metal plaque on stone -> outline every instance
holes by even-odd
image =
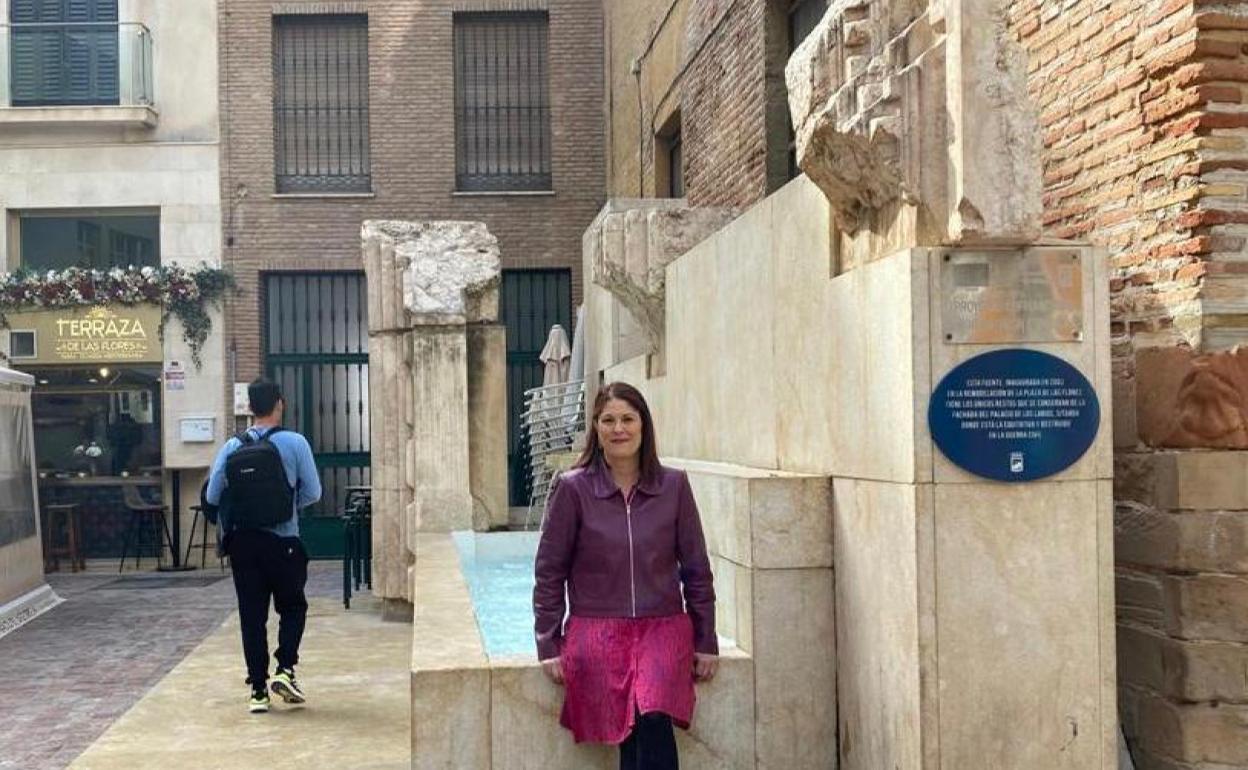
[[[1053,475],[1073,465],[1093,445],[1100,424],[1100,406],[1094,387],[1080,371],[1063,359],[1037,350],[1008,348],[981,354],[960,363],[944,376],[933,391],[928,410],[929,429],[934,443],[950,461],[967,471],[986,478],[1010,482],[1029,481]]]
[[[1080,341],[1084,332],[1082,262],[1080,250],[1065,248],[1035,248],[1019,250],[947,251],[939,261],[941,300],[942,337],[945,342],[990,344]]]

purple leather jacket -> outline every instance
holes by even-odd
[[[627,502],[601,460],[589,466],[562,474],[550,498],[546,520],[535,562],[536,583],[533,598],[538,656],[541,661],[558,657],[562,647],[566,584],[571,614],[584,617],[649,617],[675,615],[687,611],[693,623],[695,652],[718,654],[712,576],[700,519],[686,473],[663,467],[658,478],[640,482]]]

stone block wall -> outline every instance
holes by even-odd
[[[699,506],[715,577],[717,632],[753,658],[754,744],[758,769],[835,767],[837,710],[836,633],[833,568],[833,501],[829,477],[787,473],[733,465],[667,458],[665,462],[686,472]]]
[[[1124,729],[1142,767],[1181,770],[1248,766],[1248,593],[1248,452],[1216,451],[1164,451],[1120,454],[1115,482],[1119,681]]]
[[[976,481],[937,457],[926,430],[927,393],[965,350],[940,345],[940,316],[933,308],[939,252],[917,248],[836,274],[831,268],[831,205],[811,180],[799,177],[666,267],[666,371],[655,376],[643,355],[608,369],[605,376],[641,386],[654,414],[662,456],[689,469],[715,561],[719,620],[756,658],[758,749],[803,746],[802,736],[832,729],[826,712],[816,720],[768,721],[769,715],[799,713],[815,679],[795,680],[790,662],[836,658],[836,707],[840,768],[947,767],[1106,768],[1116,761],[1117,702],[1113,681],[1112,521],[1109,432],[1104,426],[1096,449],[1058,478],[1013,488]],[[1104,392],[1109,387],[1106,265],[1084,258],[1084,310],[1091,332],[1082,343],[1054,343],[1049,349],[1077,361]],[[748,479],[749,469],[757,476],[800,473],[832,481],[831,537],[795,495],[790,502],[758,506],[771,484],[795,484],[791,479]],[[785,601],[799,585],[808,598],[830,584],[836,621],[806,645],[788,646],[759,631],[784,625],[764,618],[803,617],[799,639],[825,621],[817,604]],[[609,338],[611,326],[595,322],[597,290],[587,313],[591,338]],[[831,764],[788,755],[777,767],[827,767]],[[796,741],[778,741],[779,725],[798,733]],[[694,469],[737,465],[729,474]]]

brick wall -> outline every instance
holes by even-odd
[[[727,206],[746,207],[765,197],[777,185],[769,184],[768,155],[788,157],[784,137],[769,146],[767,60],[769,0],[697,0],[690,9],[685,33],[685,57],[688,64],[682,83],[682,120],[685,155],[685,181],[687,196],[692,206]]]
[[[1179,409],[1173,393],[1192,354],[1222,349],[1242,340],[1246,273],[1248,114],[1241,110],[1248,77],[1248,3],[1199,0],[1015,0],[1009,21],[1030,56],[1030,87],[1041,111],[1046,234],[1087,240],[1105,246],[1112,260],[1111,311],[1114,359],[1115,499],[1119,677],[1123,723],[1141,767],[1171,770],[1248,765],[1248,554],[1248,499],[1243,490],[1248,452],[1164,451],[1146,444],[1163,444]],[[1222,394],[1205,403],[1205,409],[1234,408],[1235,398]]]
[[[1136,347],[1182,344],[1224,346],[1236,337],[1220,332],[1212,283],[1245,273],[1241,259],[1245,232],[1246,113],[1240,112],[1248,69],[1243,40],[1248,24],[1248,4],[1186,0],[1082,0],[1072,5],[1054,0],[1022,0],[1012,4],[1012,24],[1030,55],[1032,94],[1040,107],[1044,149],[1046,232],[1057,237],[1085,238],[1110,248],[1115,272],[1112,288],[1113,329],[1121,359],[1116,372],[1122,379],[1131,377],[1130,351]]]
[[[788,181],[788,112],[783,70],[787,57],[788,0],[639,0],[608,7],[610,87],[608,110],[611,126],[611,195],[625,197],[663,197],[666,169],[656,169],[656,136],[673,114],[679,113],[683,145],[685,191],[690,205],[748,207]],[[634,60],[642,70],[636,76],[628,70]],[[640,97],[641,121],[636,117]]]
[[[221,0],[222,188],[225,225],[225,259],[237,276],[243,292],[229,310],[228,344],[236,350],[237,381],[257,375],[261,365],[260,301],[257,292],[263,271],[361,270],[359,223],[370,218],[482,220],[499,239],[505,268],[556,267],[572,269],[574,302],[579,302],[581,235],[605,200],[601,6],[593,0],[362,0],[345,3]],[[369,17],[370,95],[372,198],[274,198],[271,60],[271,16],[275,12],[366,12]],[[549,10],[550,17],[549,49],[554,196],[455,196],[452,45],[453,10]]]

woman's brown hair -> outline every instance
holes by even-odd
[[[635,387],[623,382],[613,382],[602,387],[595,398],[585,449],[572,467],[576,468],[587,467],[596,462],[603,454],[598,438],[596,424],[607,403],[613,399],[621,400],[629,404],[640,416],[642,423],[641,443],[639,450],[639,468],[642,481],[653,481],[659,479],[660,467],[656,445],[656,437],[651,414],[645,399]]]

